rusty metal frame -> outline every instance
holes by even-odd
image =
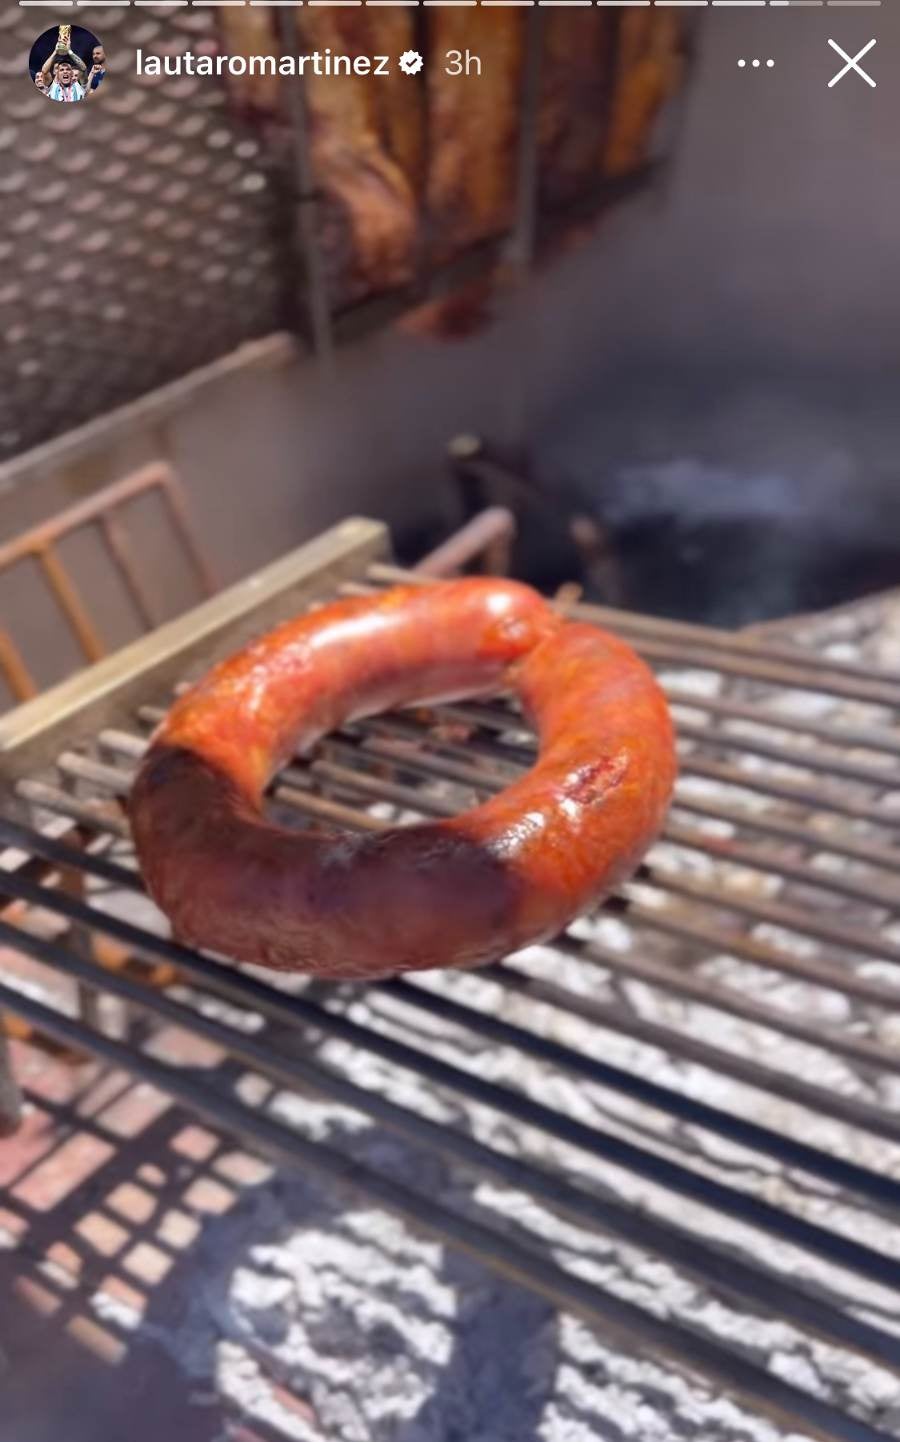
[[[197,654],[207,664],[283,616],[286,608],[303,606],[348,576],[361,574],[369,561],[390,555],[388,532],[378,522],[351,519],[145,636],[22,705],[0,720],[0,793],[9,815],[28,816],[29,804],[15,791],[15,782],[51,763],[63,738],[77,737],[127,716],[134,698],[147,695],[147,686],[162,686],[180,676]],[[15,1089],[1,1039],[10,1022],[0,1014],[0,1136],[15,1125],[18,1112]],[[55,540],[65,519],[70,529],[102,514],[102,495],[63,514],[55,525],[21,539],[40,545],[48,528]],[[106,970],[118,971],[126,954],[106,944],[98,947],[96,938],[80,937],[86,959],[94,958]],[[86,1020],[92,1020],[91,992],[80,989],[79,1008]],[[136,492],[135,479],[120,484],[114,505]],[[84,900],[84,876],[70,876],[76,900]],[[17,905],[0,891],[0,918]],[[155,968],[159,985],[171,979],[164,968]],[[95,825],[99,817],[85,808]],[[110,819],[125,829],[119,816]],[[42,880],[48,868],[38,868]]]
[[[86,662],[98,662],[108,652],[80,594],[58,551],[60,541],[87,527],[97,527],[106,551],[123,581],[146,630],[159,624],[152,602],[135,567],[130,537],[120,510],[128,503],[153,491],[163,499],[171,523],[204,595],[213,596],[218,585],[192,524],[183,489],[175,471],[165,462],[155,462],[117,481],[0,546],[0,575],[25,561],[37,562],[47,587],[68,622]],[[39,690],[18,647],[8,633],[0,628],[0,671],[17,701],[29,701]]]
[[[136,682],[144,695],[148,684],[162,685],[183,672],[197,654],[209,664],[253,633],[283,617],[285,604],[302,605],[347,578],[361,574],[369,562],[386,561],[390,552],[389,533],[381,522],[353,517],[173,620],[38,696],[33,691],[20,706],[0,719],[0,796],[4,796],[16,780],[53,760],[62,735],[69,741],[83,731],[110,724],[127,714]],[[507,569],[515,525],[513,514],[501,507],[488,508],[421,561],[415,572],[433,579],[450,575],[478,559],[489,573],[502,574]],[[67,531],[102,514],[105,492],[19,539],[25,554],[61,534],[60,523],[67,520]],[[136,477],[120,484],[113,505],[135,494]],[[0,547],[0,570],[6,556]]]
[[[510,567],[512,547],[516,532],[516,520],[511,510],[501,506],[493,506],[481,511],[416,564],[414,568],[415,573],[435,578],[449,576],[477,559],[488,574],[506,575]]]
[[[361,574],[367,563],[389,553],[388,531],[381,523],[353,517],[187,612],[27,702],[0,719],[0,795],[11,793],[14,781],[51,763],[60,745],[127,714],[136,694],[146,698],[147,687],[161,687],[182,674],[191,661],[201,656],[207,666],[252,634],[283,618],[286,607],[304,605],[346,577]]]
[[[332,313],[328,294],[327,271],[321,240],[319,221],[320,208],[310,149],[310,129],[305,81],[302,77],[282,81],[289,126],[290,158],[288,167],[292,206],[292,235],[304,272],[305,284],[300,299],[301,310],[305,311],[314,355],[327,376],[333,372],[335,357],[335,344]],[[297,46],[297,33],[293,16],[288,9],[277,9],[275,19],[277,41],[282,55],[290,55]]]

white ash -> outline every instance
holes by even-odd
[[[678,797],[682,796],[709,803],[716,803],[733,808],[737,805],[741,810],[745,810],[752,814],[766,812],[772,808],[772,798],[750,788],[725,786],[720,783],[701,776],[683,774],[679,779],[676,795],[676,806]]]
[[[720,694],[723,688],[723,678],[718,672],[695,669],[661,669],[657,674],[662,686],[671,686],[681,692],[689,692],[701,698],[712,698]]]
[[[264,1378],[277,1376],[313,1405],[322,1434],[357,1442],[448,1442],[461,1436],[514,1441],[531,1434],[551,1442],[600,1436],[612,1425],[634,1439],[778,1439],[784,1434],[695,1382],[609,1346],[582,1326],[435,1243],[412,1234],[396,1217],[361,1203],[346,1204],[315,1182],[278,1178],[250,1194],[238,1213],[209,1227],[193,1258],[197,1271],[185,1280],[187,1313],[167,1343],[194,1377],[212,1380],[236,1404],[302,1442],[316,1434],[274,1400]],[[456,1210],[486,1209],[500,1232],[523,1227],[554,1259],[650,1312],[705,1331],[789,1379],[875,1420],[900,1406],[900,1382],[882,1370],[802,1337],[784,1322],[749,1316],[640,1250],[565,1223],[535,1200],[500,1185],[472,1184],[443,1162],[410,1150],[348,1109],[279,1092],[274,1111],[320,1141],[338,1141],[353,1155]],[[616,1107],[600,1092],[502,1048],[482,1046],[429,1016],[411,1023],[404,1006],[362,991],[350,1007],[354,1019],[418,1042],[483,1077],[513,1083],[568,1114],[627,1136],[655,1121],[658,1151],[677,1157],[686,1142],[648,1108]],[[342,1043],[325,1042],[319,1053],[362,1084],[450,1125],[461,1113],[476,1138],[622,1196],[632,1206],[671,1215],[671,1196],[580,1153],[434,1088]],[[603,1059],[753,1116],[824,1146],[846,1147],[846,1129],[806,1112],[611,1033],[603,1033]],[[802,1188],[764,1159],[708,1139],[693,1165],[712,1174],[724,1163],[733,1184],[888,1250],[897,1242],[890,1229],[805,1179]],[[900,1330],[897,1297],[853,1281],[767,1238],[768,1264],[839,1290],[858,1308],[884,1309]],[[524,999],[496,996],[494,984],[475,975],[432,979],[429,983],[515,1021]],[[577,1020],[529,1003],[526,1016],[531,1028],[584,1048],[598,1033]],[[713,1224],[718,1242],[758,1256],[758,1236],[720,1218]],[[856,1134],[863,1164],[898,1167],[897,1149]],[[678,1202],[678,1223],[709,1236],[711,1217],[697,1204]],[[553,954],[557,980],[570,982],[581,963]],[[536,949],[515,959],[541,975],[548,955]]]
[[[90,1306],[101,1322],[109,1323],[118,1328],[127,1332],[137,1332],[142,1326],[141,1313],[118,1297],[112,1295],[101,1286],[90,1297]]]
[[[149,1327],[195,1382],[208,1383],[242,1409],[300,1442],[327,1436],[358,1442],[445,1442],[462,1437],[517,1442],[530,1434],[550,1442],[602,1437],[612,1425],[625,1437],[671,1439],[735,1438],[787,1442],[780,1430],[694,1381],[608,1345],[586,1327],[432,1240],[416,1235],[393,1215],[358,1202],[344,1202],[313,1180],[279,1177],[249,1194],[233,1215],[210,1224],[192,1256],[194,1269],[180,1277],[183,1311],[179,1325],[164,1333]],[[816,1342],[807,1342],[782,1321],[744,1317],[656,1260],[560,1221],[527,1196],[487,1183],[474,1188],[441,1161],[409,1153],[403,1144],[371,1127],[345,1131],[346,1114],[336,1107],[324,1130],[363,1163],[385,1169],[454,1209],[488,1211],[498,1229],[528,1228],[549,1255],[646,1310],[707,1332],[803,1387],[876,1417],[900,1404],[900,1383],[885,1372]],[[270,1377],[310,1403],[317,1419],[316,1430],[272,1396]],[[283,1095],[278,1109],[306,1128],[306,1102]]]
[[[836,708],[836,699],[832,693],[811,691],[799,691],[787,690],[782,692],[766,696],[766,709],[771,710],[774,716],[783,714],[799,720],[805,719],[810,721],[827,718]]]

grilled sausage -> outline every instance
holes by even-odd
[[[473,577],[424,587],[398,587],[375,596],[339,601],[282,625],[218,667],[174,705],[155,735],[135,782],[130,807],[136,848],[147,887],[181,939],[257,965],[336,978],[374,978],[414,969],[475,966],[552,935],[632,871],[662,825],[675,776],[673,736],[666,702],[651,673],[624,642],[590,625],[563,622],[537,593],[515,582]],[[512,688],[539,733],[539,756],[535,767],[489,801],[451,819],[365,834],[287,831],[264,818],[261,801],[268,782],[288,757],[346,721],[397,706],[481,695]]]

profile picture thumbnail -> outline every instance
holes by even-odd
[[[32,84],[49,100],[63,103],[94,99],[106,77],[106,54],[102,42],[89,30],[77,25],[60,24],[41,33],[32,45],[29,57],[29,71]]]

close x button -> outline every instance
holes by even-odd
[[[828,84],[828,88],[832,88],[851,72],[855,72],[872,88],[876,88],[876,82],[859,63],[873,48],[878,41],[873,37],[855,56],[851,56],[833,39],[828,39],[828,45],[846,62],[841,70],[835,74]]]

